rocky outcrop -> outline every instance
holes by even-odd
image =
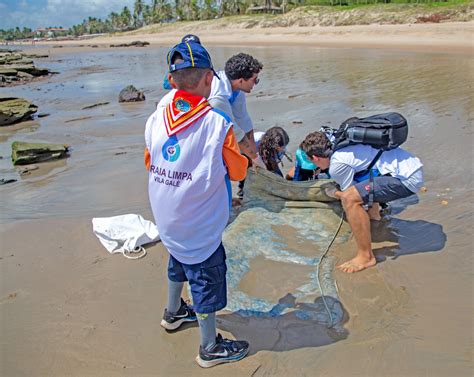
[[[116,44],[111,44],[110,47],[144,47],[149,45],[151,43],[144,41],[134,41],[130,43]]]
[[[38,111],[38,107],[33,104],[25,99],[12,97],[8,97],[6,98],[0,98],[0,126],[4,126],[19,122],[25,120],[30,119],[33,114]]]
[[[12,144],[12,159],[13,165],[24,165],[58,159],[66,157],[70,146],[61,144],[33,143],[14,141]]]
[[[47,57],[47,55],[38,55],[24,54],[20,52],[8,50],[0,51],[0,87],[28,82],[37,77],[48,75],[52,73],[47,68],[39,68],[35,66],[32,58]]]
[[[143,101],[145,100],[145,96],[143,92],[136,89],[133,85],[129,85],[123,89],[122,90],[119,95],[119,102],[134,102]]]

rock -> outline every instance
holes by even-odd
[[[22,71],[18,71],[17,73],[17,77],[22,78],[29,80],[30,80],[34,77],[33,75]]]
[[[5,70],[6,69],[13,69],[17,71],[20,71],[28,73],[34,76],[41,76],[49,74],[49,70],[45,68],[40,68],[36,67],[32,64],[21,65],[21,64],[17,65],[13,64],[14,65],[4,65]]]
[[[29,82],[38,76],[43,76],[55,73],[56,72],[51,72],[45,68],[39,68],[34,65],[32,58],[47,56],[45,55],[28,55],[23,53],[15,52],[0,51],[0,86],[2,87]]]
[[[119,102],[133,102],[144,101],[145,97],[143,92],[136,89],[133,85],[129,85],[123,89],[122,90],[119,95]]]
[[[11,178],[13,179],[7,179],[9,178],[3,179],[4,178],[0,179],[0,185],[2,185],[15,182],[18,180]]]
[[[136,47],[144,47],[150,44],[149,42],[145,41],[134,41],[129,44]]]
[[[86,106],[82,108],[82,110],[91,109],[96,107],[106,105],[110,103],[108,102],[100,102],[102,103],[98,103],[91,105]]]
[[[149,45],[151,43],[144,41],[134,41],[130,43],[115,44],[111,44],[110,47],[144,47]]]
[[[10,68],[0,67],[0,76],[16,76],[18,72],[16,69]]]
[[[0,126],[4,126],[25,120],[31,118],[31,115],[37,112],[38,107],[33,104],[25,99],[12,97],[5,98],[0,98]]]
[[[43,162],[55,159],[66,157],[70,146],[63,144],[34,143],[14,141],[12,144],[12,161],[14,165],[25,165],[35,163]]]

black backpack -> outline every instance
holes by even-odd
[[[407,121],[401,114],[395,112],[380,114],[362,118],[352,117],[343,122],[337,130],[333,134],[334,139],[333,148],[334,152],[350,145],[361,144],[369,145],[379,150],[365,171],[357,172],[356,176],[370,175],[370,182],[371,188],[369,198],[369,207],[372,206],[373,198],[373,171],[372,169],[384,151],[396,148],[406,141],[408,134],[408,126]]]
[[[408,134],[408,127],[407,120],[401,114],[395,112],[380,114],[362,118],[352,117],[343,122],[333,135],[335,139],[333,146],[333,152],[350,145],[359,144],[366,144],[381,150],[391,150],[401,145],[406,141]]]

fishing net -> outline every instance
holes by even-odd
[[[276,317],[290,312],[300,319],[312,320],[330,326],[340,322],[343,316],[343,310],[338,298],[337,289],[332,273],[335,259],[328,254],[323,258],[333,240],[335,244],[346,242],[349,234],[347,227],[342,227],[342,209],[339,202],[327,196],[323,191],[326,186],[333,183],[329,180],[320,180],[305,182],[291,182],[265,170],[257,168],[249,170],[245,185],[245,199],[242,207],[224,233],[223,240],[227,255],[228,304],[226,308],[243,316]]]

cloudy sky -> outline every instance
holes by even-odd
[[[132,11],[134,0],[0,0],[0,29],[7,29],[18,26],[21,28],[26,27],[34,29],[41,27],[56,26],[68,27],[82,22],[82,20],[90,16],[104,19],[112,11],[119,12],[127,5]],[[149,4],[149,1],[144,2]]]

